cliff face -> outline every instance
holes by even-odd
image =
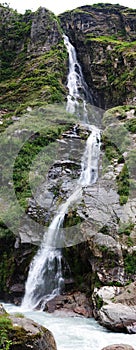
[[[66,79],[67,67],[66,69],[67,56],[63,41],[61,28],[55,15],[49,11],[43,8],[39,8],[35,14],[30,11],[26,11],[25,15],[21,15],[11,9],[0,6],[0,24],[1,28],[0,35],[0,45],[1,67],[0,73],[1,77],[0,89],[1,93],[1,115],[4,115],[4,126],[12,121],[11,115],[21,113],[28,105],[33,106],[39,103],[45,102],[59,102],[63,100],[66,93],[65,87],[63,83]]]
[[[101,4],[92,6],[84,6],[75,10],[67,12],[59,16],[59,19],[52,13],[44,8],[40,8],[34,13],[27,11],[24,16],[11,9],[0,6],[0,17],[1,33],[0,31],[1,79],[0,87],[1,93],[1,106],[8,114],[14,112],[18,113],[23,110],[28,104],[33,106],[37,104],[37,100],[51,102],[60,102],[66,98],[67,55],[64,45],[62,36],[63,30],[68,36],[76,49],[78,58],[81,64],[86,81],[93,94],[95,105],[106,109],[113,106],[128,103],[135,103],[136,89],[135,85],[136,63],[136,56],[135,52],[136,46],[135,36],[136,26],[136,15],[135,11],[118,5]],[[10,119],[10,115],[7,115],[9,124]]]
[[[136,29],[136,11],[117,5],[114,6],[109,4],[97,4],[99,5],[88,6],[84,6],[75,10],[64,13],[60,17],[61,24],[64,31],[69,37],[76,49],[78,58],[82,66],[85,78],[93,93],[95,104],[107,109],[107,108],[124,103],[131,103],[135,102],[136,89],[135,84],[135,76],[136,72],[135,68],[136,64],[136,56],[135,52],[136,48],[136,39],[135,35]]]

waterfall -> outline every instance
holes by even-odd
[[[81,67],[78,61],[77,60],[76,51],[72,44],[70,43],[69,38],[65,35],[63,35],[64,39],[64,42],[68,52],[69,58],[69,66],[68,81],[67,85],[68,89],[67,101],[67,105],[66,109],[69,113],[78,115],[79,119],[81,117],[82,122],[88,122],[87,111],[86,106],[87,102],[93,104],[93,99],[90,93],[87,85],[84,79]]]
[[[60,230],[63,226],[63,222],[69,208],[72,204],[78,202],[76,201],[82,197],[82,187],[95,183],[98,177],[98,165],[100,145],[100,132],[97,127],[88,124],[88,128],[90,132],[90,135],[87,140],[85,150],[81,162],[81,174],[76,184],[74,192],[69,197],[64,204],[60,205],[58,209],[58,212],[52,221],[48,229],[45,233],[40,247],[30,266],[28,277],[25,289],[25,295],[22,304],[23,307],[32,309],[40,305],[41,309],[48,300],[59,294],[62,290],[64,286],[64,282],[62,274],[62,256],[61,249],[59,248],[61,240],[60,234]],[[71,113],[77,113],[79,117],[82,110],[82,122],[86,124],[88,120],[86,104],[91,98],[86,84],[83,77],[82,70],[76,58],[76,51],[69,41],[68,37],[64,35],[64,40],[69,56],[69,66],[68,81],[67,85],[69,93],[67,97],[67,111]]]

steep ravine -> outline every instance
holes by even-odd
[[[64,305],[77,297],[76,293],[82,293],[88,297],[86,308],[88,313],[88,302],[96,318],[102,320],[102,315],[98,311],[105,303],[101,294],[101,287],[113,288],[115,293],[110,294],[113,302],[115,295],[122,292],[125,284],[134,283],[136,276],[136,238],[135,215],[136,201],[135,191],[136,187],[135,176],[136,117],[135,64],[136,53],[135,30],[136,32],[135,11],[120,6],[106,5],[86,6],[79,9],[62,14],[58,19],[51,13],[45,9],[41,8],[35,13],[27,12],[24,16],[18,14],[14,11],[1,5],[0,9],[2,26],[1,37],[2,65],[0,86],[2,90],[0,114],[2,131],[14,122],[13,136],[22,141],[28,131],[34,132],[19,153],[14,166],[14,184],[18,200],[27,215],[28,221],[22,216],[19,228],[14,235],[1,220],[0,229],[0,298],[19,304],[24,293],[24,288],[30,262],[36,251],[43,234],[41,227],[49,224],[59,204],[67,198],[74,185],[74,179],[80,175],[80,164],[79,160],[89,132],[78,125],[78,137],[73,138],[73,147],[77,152],[70,154],[70,159],[60,159],[53,162],[51,157],[51,167],[45,177],[44,173],[38,173],[34,190],[39,182],[41,194],[38,206],[29,182],[29,173],[31,164],[42,148],[51,145],[55,148],[59,144],[64,146],[62,156],[67,158],[67,146],[70,151],[69,135],[74,135],[74,128],[77,123],[74,118],[69,118],[65,110],[65,104],[67,92],[66,84],[68,56],[63,41],[63,29],[68,36],[76,49],[79,61],[83,69],[83,73],[97,106],[107,109],[103,116],[102,127],[102,137],[99,179],[95,185],[85,188],[81,201],[71,208],[65,218],[64,227],[75,226],[76,234],[81,238],[81,242],[71,247],[63,248],[64,263],[64,273],[66,292],[72,293],[69,299],[56,301],[60,305]],[[117,123],[116,136],[112,143],[110,127],[113,123]],[[24,116],[30,123],[27,131],[27,121],[20,134],[19,123]],[[15,209],[14,205],[10,210],[9,221],[16,221]],[[33,125],[33,116],[36,116],[37,130],[36,134]],[[29,218],[35,222],[35,231],[31,228]],[[90,315],[81,310],[79,302],[77,310],[86,316]],[[9,188],[13,183],[1,183]],[[42,126],[44,120],[44,127],[39,132],[40,122]],[[4,211],[3,202],[0,210]],[[20,33],[22,33],[22,38],[20,43]],[[64,104],[59,107],[60,101]],[[47,156],[46,162],[50,161]]]

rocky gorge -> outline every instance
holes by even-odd
[[[99,170],[99,178],[96,183],[83,189],[82,198],[69,209],[64,221],[64,226],[69,233],[63,248],[63,272],[65,287],[62,295],[47,303],[46,309],[50,312],[67,310],[73,314],[80,314],[86,317],[94,316],[102,325],[115,331],[136,333],[136,313],[135,290],[136,266],[136,193],[135,166],[136,144],[136,98],[135,79],[136,43],[135,39],[136,25],[135,11],[119,5],[100,4],[69,11],[57,17],[46,9],[40,8],[34,13],[26,11],[25,15],[21,15],[6,6],[0,5],[1,31],[1,98],[0,123],[2,134],[6,135],[6,140],[2,139],[2,174],[0,242],[0,299],[18,304],[22,301],[30,262],[36,252],[42,238],[45,227],[49,225],[60,203],[65,202],[75,185],[75,180],[81,173],[80,159],[89,131],[81,125],[74,116],[69,116],[65,110],[67,91],[68,56],[63,41],[63,32],[67,34],[76,49],[78,59],[82,67],[84,76],[94,100],[95,108],[87,106],[90,121],[96,122],[101,130],[101,146]],[[12,138],[14,146],[19,143],[20,150],[14,164],[13,179],[9,180],[5,165],[5,151],[12,159],[12,153],[9,147],[9,134]],[[11,189],[14,186],[19,206],[23,209],[21,217],[15,202],[8,206],[4,192],[8,192],[8,199],[10,204]],[[46,147],[47,149],[46,167],[43,163],[43,158],[38,159],[38,154]],[[52,147],[58,151],[58,160],[53,158]],[[33,160],[35,160],[34,169],[29,177]],[[72,235],[70,227],[74,228],[74,243]]]

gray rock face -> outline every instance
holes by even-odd
[[[59,41],[61,38],[60,29],[56,17],[55,19],[55,15],[46,9],[41,7],[35,14],[32,23],[30,37],[30,42],[28,46],[28,53],[34,53],[38,55],[50,50],[53,45],[57,45]]]

